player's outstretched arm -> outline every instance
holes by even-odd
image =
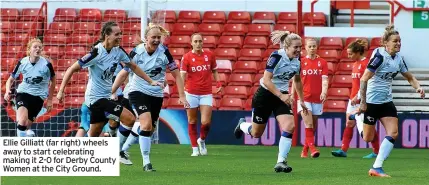
[[[212,71],[215,82],[216,80],[216,84],[217,92],[215,93],[219,93],[222,89],[222,85],[220,81],[219,73],[218,73],[217,69],[213,69]]]
[[[157,81],[151,79],[141,68],[137,66],[137,64],[132,61],[128,63],[126,63],[127,67],[128,67],[138,76],[142,78],[146,81],[153,86],[161,86],[161,88],[163,88],[163,84],[162,84]]]
[[[366,98],[367,86],[368,80],[372,78],[373,77],[375,73],[371,71],[368,69],[366,69],[363,75],[360,79],[360,89],[359,91],[361,100],[360,104],[360,108],[358,114],[359,114],[366,111]]]
[[[80,66],[79,62],[75,62],[73,65],[68,68],[64,75],[61,85],[57,94],[57,99],[61,102],[63,101],[64,95],[64,90],[66,85],[67,85],[71,78],[74,73],[79,71],[81,68],[81,64]]]
[[[11,76],[10,76],[7,81],[6,84],[6,91],[4,97],[5,100],[8,101],[11,99],[11,96],[10,96],[12,92],[11,91],[11,84],[14,82],[15,78],[14,78]]]
[[[116,94],[117,89],[125,82],[127,78],[129,73],[129,69],[127,68],[125,68],[121,70],[116,77],[114,82],[112,86],[112,94]]]
[[[424,90],[420,85],[419,81],[415,78],[413,74],[408,71],[406,72],[401,73],[404,77],[416,91],[418,93],[420,93],[421,97],[421,98],[425,98],[425,94]]]

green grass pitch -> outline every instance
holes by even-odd
[[[394,149],[388,159],[384,164],[384,169],[393,178],[385,178],[369,177],[367,173],[375,159],[362,159],[363,156],[369,153],[371,149],[350,149],[347,158],[333,158],[330,153],[334,148],[320,148],[321,156],[315,160],[310,158],[304,159],[300,158],[301,147],[293,147],[289,155],[289,165],[293,167],[292,173],[275,173],[273,169],[276,162],[278,147],[274,146],[243,146],[221,145],[208,145],[209,156],[191,157],[191,148],[187,145],[177,145],[159,144],[152,145],[151,160],[157,172],[150,173],[142,170],[142,161],[138,145],[134,145],[130,150],[131,158],[135,165],[129,166],[121,165],[120,177],[1,177],[1,185],[125,185],[163,185],[172,184],[176,185],[209,184],[247,184],[262,185],[271,184],[275,185],[284,184],[307,184],[311,185],[320,184],[325,184],[329,185],[338,184],[342,185],[347,184],[405,185],[410,184],[414,185],[429,184],[429,154],[427,149]]]

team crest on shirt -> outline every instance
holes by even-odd
[[[359,64],[358,68],[360,71],[361,68],[361,64]]]
[[[321,65],[321,62],[319,60],[318,62],[318,67],[322,66]]]
[[[208,58],[207,55],[204,55],[204,58],[206,62],[208,62]]]
[[[307,62],[305,62],[304,65],[307,65]]]
[[[195,62],[195,58],[192,58],[192,61]]]

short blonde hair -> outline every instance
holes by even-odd
[[[384,45],[384,42],[387,42],[389,40],[390,36],[395,35],[399,35],[399,32],[398,31],[394,29],[394,25],[388,25],[385,29],[385,30],[381,39],[381,40],[382,43],[380,44]]]
[[[43,45],[42,41],[38,38],[34,38],[30,40],[27,44],[27,50],[26,52],[27,56],[30,56],[31,46],[32,48],[33,43],[38,42]]]
[[[150,30],[158,28],[160,31],[163,37],[164,36],[169,36],[170,34],[171,33],[162,26],[157,24],[152,23],[148,23],[150,24],[146,27],[144,34],[144,39],[140,38],[140,36],[137,36],[133,43],[133,44],[138,45],[144,43],[146,43],[146,39],[147,35]]]
[[[290,33],[289,31],[284,31],[276,30],[272,32],[270,36],[271,36],[271,40],[273,44],[280,44],[280,47],[288,47],[290,46],[292,41],[295,40],[301,40],[301,37],[298,35],[294,33]]]

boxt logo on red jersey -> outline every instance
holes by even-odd
[[[309,69],[305,70],[306,69],[302,70],[302,74],[305,75],[322,75],[322,69]]]
[[[191,68],[192,72],[207,71],[211,69],[210,66],[210,64],[206,64],[208,65],[204,65],[192,66]]]

